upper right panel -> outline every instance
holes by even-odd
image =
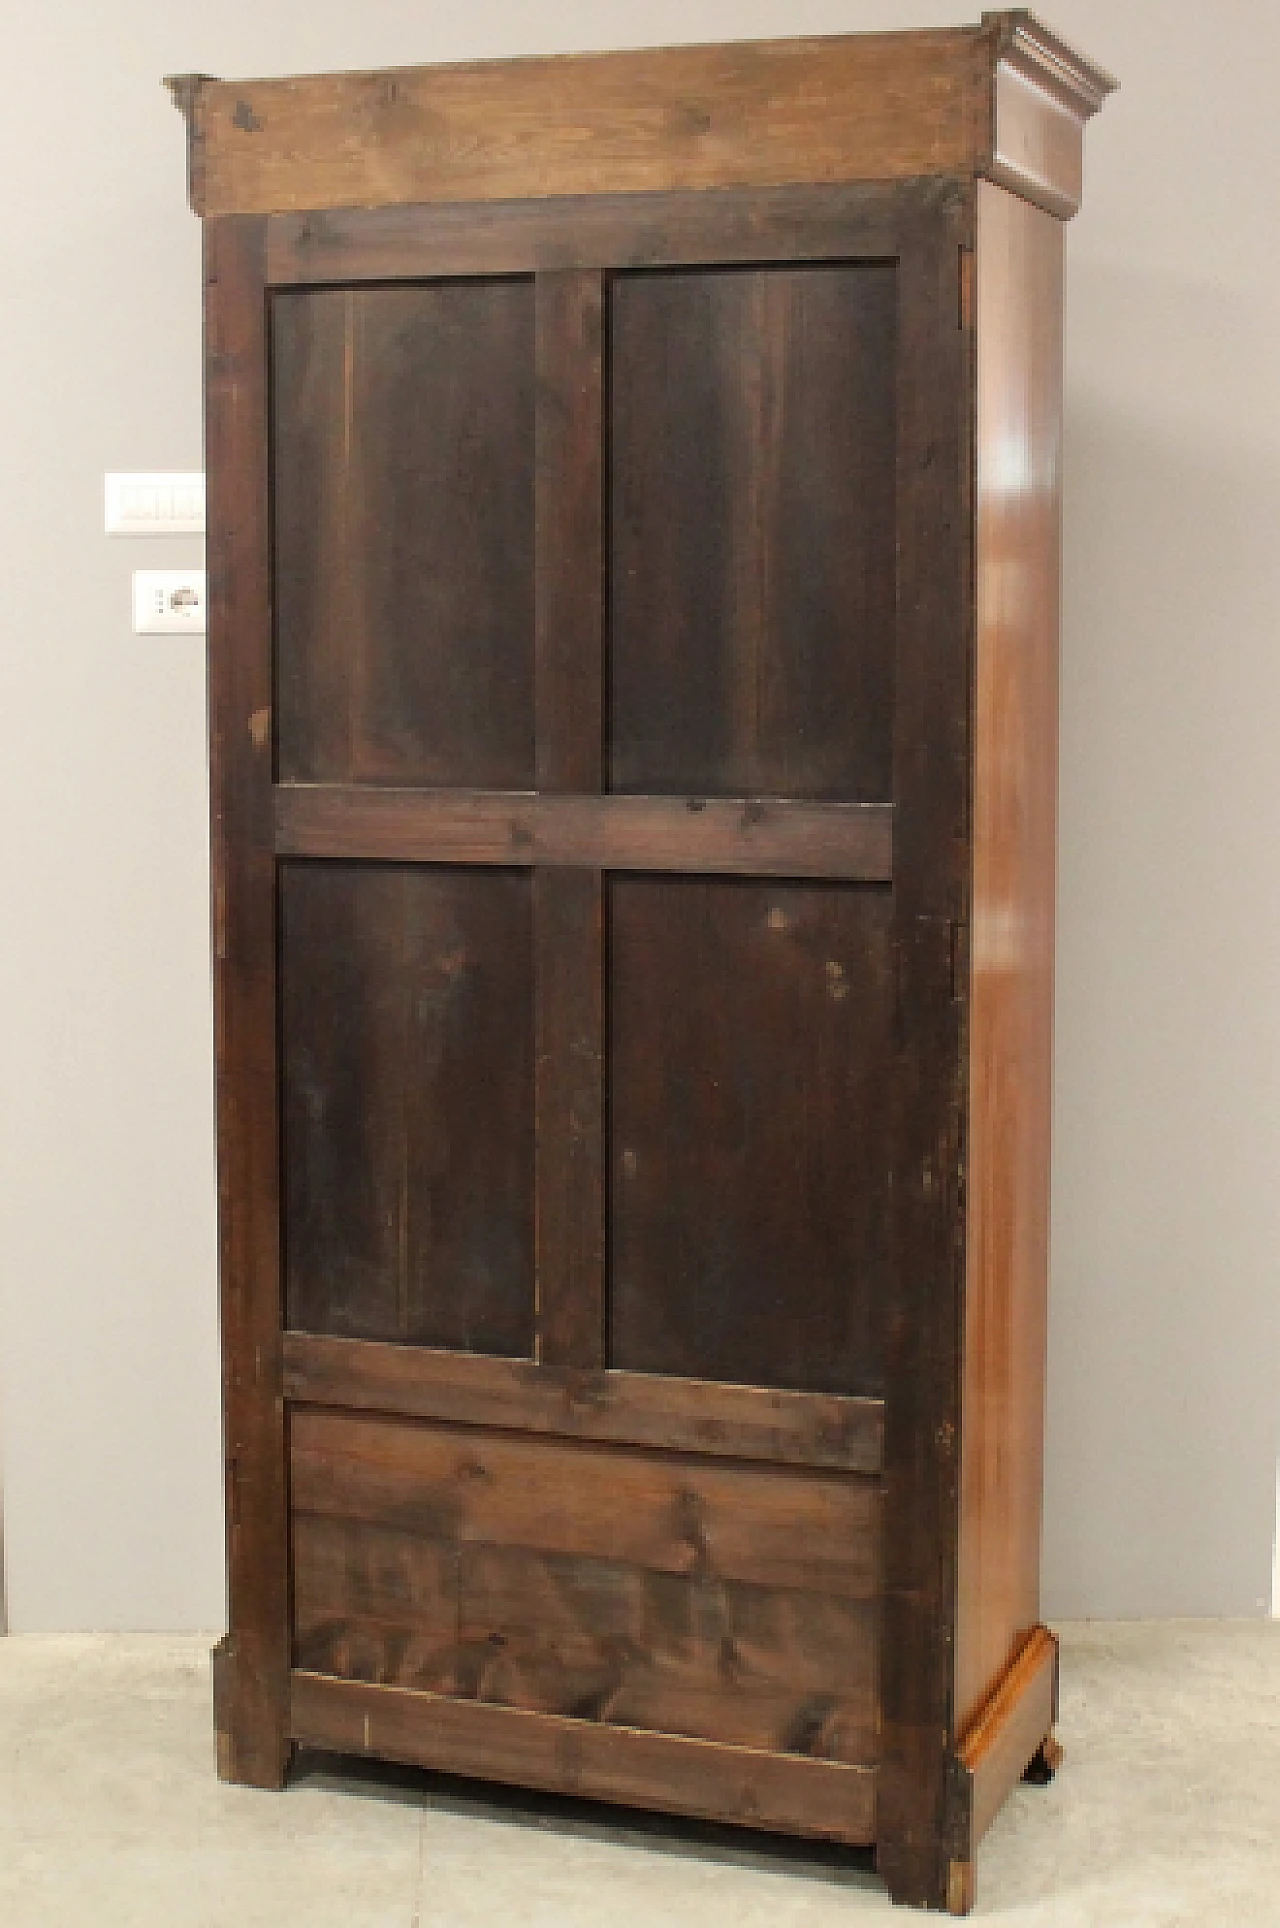
[[[647,271],[620,275],[612,283],[610,323],[610,521],[609,782],[615,791],[873,801],[890,799],[895,632],[897,267],[891,259],[794,266]]]

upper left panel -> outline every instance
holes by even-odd
[[[526,789],[534,785],[534,297],[530,277],[345,289],[299,289],[276,293],[271,312],[273,515],[278,777],[283,781]]]

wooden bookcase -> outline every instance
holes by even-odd
[[[1052,1771],[1056,1652],[1038,1603],[1052,1016],[1063,224],[1079,203],[1082,129],[1113,83],[1020,11],[950,31],[754,43],[237,83],[192,76],[169,83],[188,119],[192,201],[205,220],[213,850],[230,1627],[214,1667],[221,1772],[276,1788],[301,1743],[869,1846],[895,1899],[965,1912],[978,1838],[1021,1773]]]

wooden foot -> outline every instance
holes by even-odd
[[[876,1868],[888,1891],[890,1900],[897,1907],[938,1912],[966,1912],[950,1908],[955,1883],[954,1870],[962,1864],[947,1862],[945,1850],[939,1842],[918,1839],[906,1848],[882,1839],[876,1845]]]
[[[1051,1732],[1045,1738],[1024,1771],[1023,1779],[1034,1786],[1047,1786],[1052,1782],[1062,1762],[1064,1750]]]
[[[970,1914],[975,1904],[976,1893],[975,1862],[970,1861],[952,1861],[949,1865],[947,1897],[947,1912],[959,1916]]]
[[[295,1750],[285,1731],[283,1701],[264,1693],[259,1682],[239,1669],[233,1643],[225,1638],[213,1651],[213,1690],[218,1776],[222,1781],[277,1792],[285,1787]]]

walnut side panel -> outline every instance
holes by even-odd
[[[961,1529],[954,1711],[962,1732],[1038,1621],[1052,1059],[1059,611],[1062,228],[1056,219],[992,183],[979,184],[977,271],[977,616],[973,814],[968,1216],[961,1482]]]
[[[1051,1732],[1056,1710],[1058,1651],[1055,1637],[1040,1625],[1033,1629],[995,1691],[963,1737],[957,1755],[967,1795],[970,1854],[990,1826],[1001,1806]]]

